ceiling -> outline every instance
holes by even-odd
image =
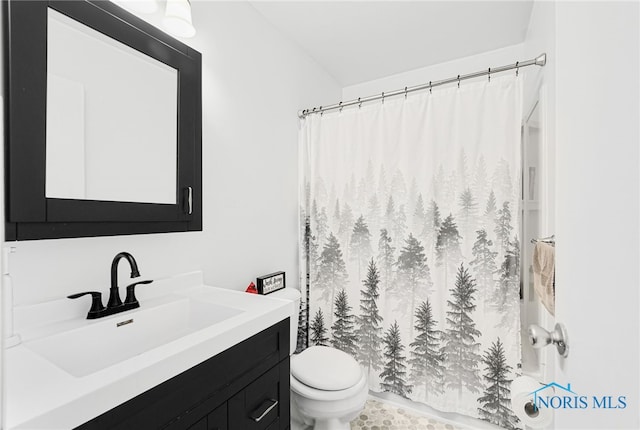
[[[533,4],[532,0],[513,0],[509,1],[281,1],[251,1],[254,8],[272,24],[301,47],[343,86],[359,83],[520,43],[524,40]]]

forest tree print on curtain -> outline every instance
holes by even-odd
[[[509,429],[522,427],[510,410],[510,385],[520,365],[519,287],[519,230],[521,82],[515,76],[396,98],[352,109],[309,116],[301,122],[300,246],[302,296],[298,350],[311,345],[330,345],[353,355],[367,373],[371,391],[387,391],[440,409],[477,417]]]

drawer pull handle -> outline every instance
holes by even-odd
[[[278,400],[272,399],[268,399],[263,402],[255,411],[251,413],[250,417],[256,422],[260,421],[273,409],[278,405]]]

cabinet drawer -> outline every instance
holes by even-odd
[[[227,419],[227,403],[225,403],[217,408],[207,416],[207,430],[228,430]]]
[[[282,426],[281,420],[288,420],[289,414],[289,386],[288,381],[289,373],[283,374],[286,368],[280,365],[272,368],[230,399],[228,403],[229,417],[229,430],[255,430],[278,429]]]
[[[205,418],[203,418],[195,424],[188,428],[190,429],[187,430],[207,430],[207,419]]]

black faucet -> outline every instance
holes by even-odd
[[[114,258],[111,265],[111,283],[109,300],[106,309],[102,304],[102,293],[94,291],[86,292],[71,295],[67,298],[74,299],[90,294],[92,297],[92,304],[86,319],[94,319],[123,312],[132,309],[138,308],[140,305],[135,296],[135,286],[142,284],[150,284],[153,280],[148,280],[136,282],[127,286],[125,302],[120,299],[118,283],[117,284],[118,266],[119,261],[124,258],[128,261],[131,268],[131,278],[135,278],[140,276],[137,264],[135,259],[129,252],[120,252]]]
[[[110,293],[107,308],[117,307],[123,305],[119,295],[119,290],[117,282],[118,270],[118,263],[122,258],[126,258],[129,263],[131,270],[131,278],[139,277],[140,275],[135,258],[129,252],[119,252],[114,258],[111,265],[111,282]]]

